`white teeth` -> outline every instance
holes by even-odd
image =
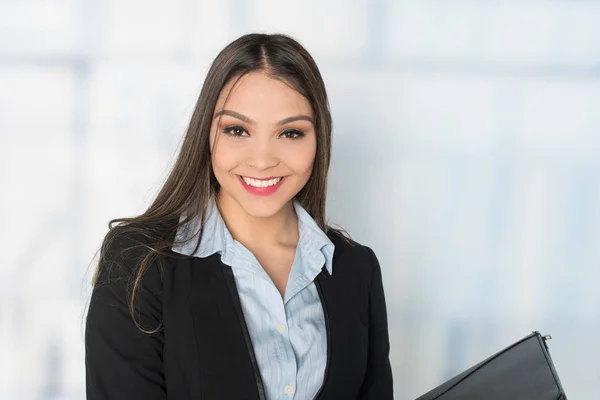
[[[250,178],[244,177],[242,175],[242,178],[246,184],[247,184],[254,187],[261,188],[272,186],[280,182],[282,178],[276,178],[268,180],[258,180]]]

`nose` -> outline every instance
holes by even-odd
[[[279,162],[274,145],[268,140],[255,140],[250,147],[248,156],[246,162],[248,165],[258,170],[265,170],[277,166]]]

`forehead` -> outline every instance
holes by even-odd
[[[236,111],[254,119],[259,118],[278,120],[294,115],[301,114],[312,115],[312,107],[307,99],[283,80],[269,76],[262,72],[251,72],[239,78],[235,77],[227,83],[221,92],[215,108],[215,112],[224,109]]]

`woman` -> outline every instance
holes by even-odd
[[[372,249],[355,243],[325,223],[326,182],[331,150],[331,119],[324,84],[314,60],[299,43],[283,35],[250,34],[235,40],[218,55],[208,73],[174,168],[152,205],[139,217],[114,220],[103,244],[87,319],[86,336],[87,399],[316,399],[327,400],[372,399],[393,399],[386,310],[380,268]]]

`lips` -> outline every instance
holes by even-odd
[[[282,184],[285,181],[286,177],[271,177],[263,179],[260,179],[243,176],[238,175],[239,180],[242,185],[250,194],[260,196],[268,196],[276,192]]]
[[[264,188],[276,185],[277,184],[284,178],[282,177],[271,178],[263,179],[259,179],[242,176],[241,177],[246,184],[253,187],[258,188]]]

